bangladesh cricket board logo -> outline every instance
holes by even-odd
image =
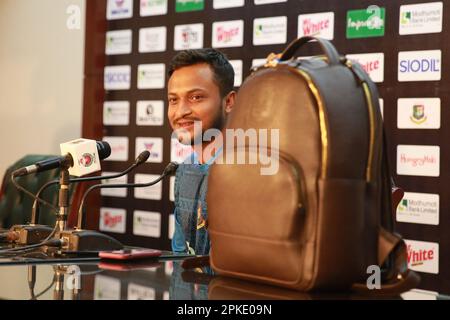
[[[91,166],[94,162],[95,164],[95,154],[88,153],[84,153],[78,161],[79,165],[80,165],[87,168]]]
[[[415,123],[417,124],[421,124],[425,122],[427,120],[427,116],[425,114],[425,106],[422,104],[418,104],[413,106],[413,113],[410,117],[410,120]]]

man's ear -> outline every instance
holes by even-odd
[[[234,91],[230,91],[225,98],[225,113],[230,113],[232,110],[235,103],[236,96],[236,92]]]

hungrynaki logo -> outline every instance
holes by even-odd
[[[162,183],[161,181],[156,184],[148,187],[142,188],[134,188],[134,197],[138,199],[158,200],[162,200]],[[160,175],[142,174],[136,174],[135,176],[134,183],[147,183],[156,180]]]
[[[408,267],[412,270],[426,273],[439,274],[439,243],[410,240],[404,240],[407,246],[408,258]]]
[[[200,23],[196,24],[180,25],[175,26],[174,33],[174,50],[199,49],[203,47],[203,43],[204,25]]]
[[[441,102],[440,98],[403,98],[398,99],[397,122],[398,129],[439,129],[441,121]]]
[[[346,36],[350,39],[355,38],[376,37],[380,36],[384,36],[385,30],[385,8],[381,8],[375,5],[371,5],[367,9],[359,10],[353,10],[347,12],[347,21]]]
[[[128,137],[109,136],[105,136],[102,140],[109,143],[111,148],[111,155],[104,161],[128,161]]]
[[[130,89],[131,69],[130,65],[122,65],[120,66],[106,66],[104,69],[104,90],[126,90]]]
[[[127,188],[101,188],[100,192],[102,196],[117,197],[125,198],[127,195]],[[102,180],[102,184],[126,184],[128,180],[128,175],[112,179],[104,179]],[[107,172],[103,171],[101,176],[106,176],[116,174],[118,174],[118,172]]]
[[[133,0],[108,0],[107,5],[107,20],[112,20],[130,18],[133,16]]]
[[[156,52],[162,52],[166,50],[166,27],[163,26],[161,27],[141,28],[139,31],[139,53]]]
[[[105,101],[103,105],[103,125],[129,125],[129,101]]]
[[[168,10],[168,0],[140,0],[140,16],[148,16],[163,15],[167,14]]]
[[[287,16],[279,16],[281,17],[258,18],[254,19],[253,28],[253,45],[260,45],[279,44],[286,43],[287,35]]]
[[[164,121],[164,105],[163,101],[138,101],[137,103],[136,124],[139,126],[162,126]]]
[[[359,63],[374,82],[379,83],[384,82],[384,53],[368,53],[364,54],[350,54],[345,56],[349,59],[355,61]]]
[[[150,137],[152,138],[142,137],[137,137],[136,140],[136,157],[139,157],[138,156],[142,151],[147,150],[150,152],[150,155],[147,161],[147,162],[156,163],[161,163],[163,160],[163,139],[161,138],[156,138]]]
[[[99,229],[102,231],[118,233],[125,233],[126,229],[126,209],[110,208],[100,208],[100,218]]]
[[[321,13],[307,14],[302,14],[298,16],[298,38],[305,36],[314,36],[323,38],[329,40],[333,40],[334,36],[334,12],[325,12]]]
[[[214,22],[212,28],[213,28],[212,37],[212,47],[216,48],[233,47],[239,47],[243,46],[244,32],[243,34],[244,24],[244,20],[234,20],[232,21]]]
[[[397,208],[396,214],[396,218],[398,222],[412,223],[432,225],[439,225],[439,194],[418,193],[406,192],[402,200],[399,204]]]
[[[411,81],[435,81],[441,79],[441,50],[427,50],[423,51],[409,51],[399,52],[398,57],[398,81],[402,82]]]
[[[233,68],[235,73],[234,84],[235,87],[239,87],[241,85],[242,81],[242,76],[243,64],[242,60],[231,60],[229,61]]]
[[[235,7],[240,7],[244,6],[245,2],[245,0],[214,0],[213,3],[213,8],[216,9],[221,9]]]
[[[188,156],[192,154],[193,150],[191,146],[189,145],[185,145],[181,143],[176,139],[172,139],[171,142],[171,160],[169,161],[174,161],[180,163],[182,163]]]
[[[160,89],[164,88],[165,84],[165,63],[157,63],[155,64],[142,64],[138,66],[138,78],[137,89]]]
[[[400,6],[399,29],[399,34],[402,35],[436,33],[440,33],[442,30],[443,6],[443,2],[434,2],[432,3],[425,3],[409,5],[404,5]]]
[[[399,175],[422,176],[439,177],[440,173],[440,146],[408,145],[397,145],[397,174]]]
[[[106,55],[110,55],[129,54],[132,52],[132,30],[118,30],[116,31],[108,31],[106,34],[106,46],[105,51]]]
[[[161,214],[158,212],[143,211],[137,210],[134,211],[133,228],[133,234],[136,235],[157,238],[161,237]]]

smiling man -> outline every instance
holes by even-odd
[[[219,155],[221,151],[220,146],[214,146],[215,153],[211,154],[203,152],[213,141],[202,141],[203,133],[209,129],[216,129],[220,130],[224,127],[227,116],[232,110],[236,94],[233,90],[234,80],[234,71],[231,65],[222,53],[213,49],[183,50],[173,58],[169,67],[168,96],[168,118],[175,135],[181,143],[192,146],[194,151],[177,169],[175,180],[175,230],[172,242],[172,250],[176,252],[188,252],[198,255],[208,255],[210,247],[209,238],[206,228],[207,214],[206,194],[207,188],[207,179],[209,167]],[[201,124],[201,130],[198,129]]]

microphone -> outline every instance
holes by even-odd
[[[73,230],[67,230],[60,232],[60,239],[62,239],[62,251],[66,251],[70,252],[77,251],[100,251],[119,250],[123,248],[123,245],[115,239],[107,235],[94,231],[86,230],[82,230],[83,220],[84,205],[86,198],[93,190],[101,188],[134,188],[151,186],[161,181],[165,177],[173,174],[179,166],[176,162],[171,162],[166,167],[161,175],[156,179],[148,183],[128,184],[111,184],[107,185],[103,184],[96,184],[87,189],[83,196],[78,212],[78,222],[77,227]]]
[[[43,225],[35,224],[39,222],[39,200],[41,193],[51,186],[59,183],[59,179],[55,179],[44,184],[38,191],[34,197],[35,199],[32,208],[31,220],[29,225],[15,225],[11,227],[9,232],[10,234],[8,240],[11,242],[15,242],[22,245],[34,244],[39,242],[46,238],[51,233],[53,228]],[[132,165],[122,172],[115,174],[104,176],[95,176],[69,179],[69,183],[74,183],[107,179],[111,179],[124,176],[138,166],[146,162],[150,155],[149,151],[145,150],[139,154]]]
[[[69,167],[69,174],[77,176],[84,175],[100,170],[99,160],[103,160],[110,156],[111,152],[110,146],[107,142],[84,139],[78,139],[70,142],[61,144],[61,150],[64,155],[59,157],[55,157],[40,161],[32,165],[15,170],[12,175],[18,177],[34,173],[60,168],[65,166]],[[67,153],[63,152],[67,150]]]

